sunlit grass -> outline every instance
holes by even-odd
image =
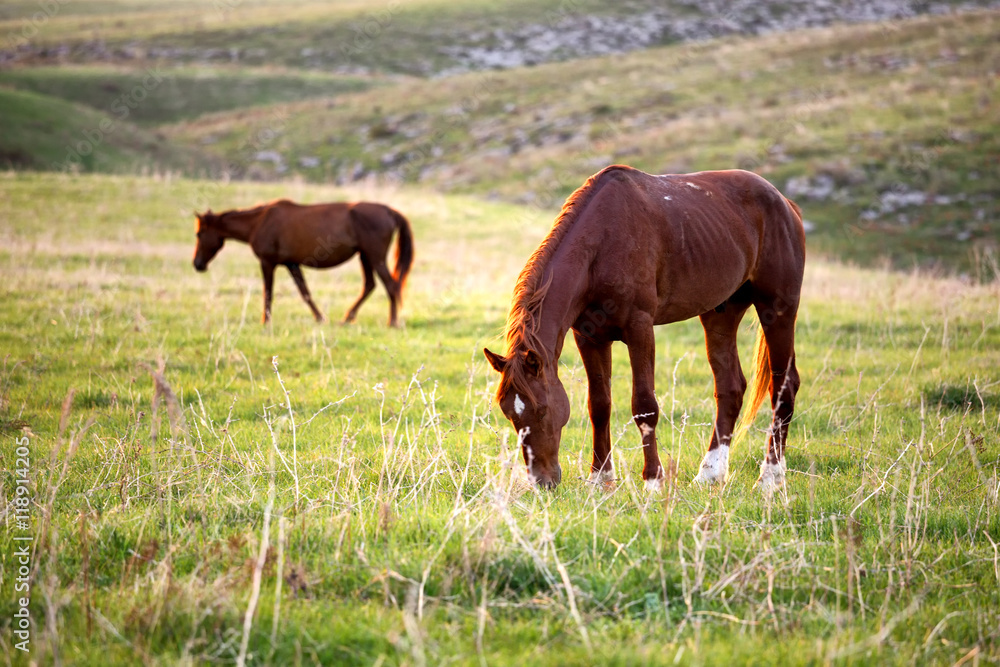
[[[5,462],[22,434],[30,433],[34,530],[33,659],[69,663],[234,662],[244,641],[255,664],[436,664],[445,663],[532,664],[782,662],[937,663],[995,659],[998,648],[1000,401],[1000,294],[999,287],[809,261],[796,345],[803,381],[790,443],[788,493],[768,504],[754,488],[766,417],[732,462],[733,478],[723,490],[690,488],[712,420],[712,383],[697,322],[676,324],[657,331],[660,447],[678,463],[678,486],[657,497],[642,491],[637,434],[628,414],[630,383],[625,348],[615,347],[613,436],[617,483],[606,489],[587,486],[589,438],[584,372],[571,342],[560,367],[574,410],[563,440],[564,483],[550,494],[528,488],[509,425],[490,404],[496,380],[480,349],[496,342],[517,272],[551,219],[511,205],[362,184],[347,190],[295,182],[221,185],[180,179],[6,174],[0,184],[11,213],[0,220],[3,316],[0,320],[0,446]],[[418,251],[399,331],[386,328],[387,298],[378,290],[361,310],[357,326],[315,325],[287,275],[278,273],[273,325],[261,327],[259,271],[248,247],[228,243],[205,275],[193,272],[191,203],[208,192],[219,209],[284,195],[303,201],[361,197],[390,203],[412,219]],[[306,273],[316,300],[331,318],[342,314],[360,288],[360,270],[353,261],[336,270]],[[13,655],[7,601],[0,640]],[[742,342],[745,360],[753,338],[749,323]],[[12,579],[4,577],[4,600],[13,600]],[[13,525],[0,540],[11,554]],[[256,612],[244,626],[251,598]]]

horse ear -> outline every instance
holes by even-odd
[[[523,353],[523,357],[525,365],[534,376],[538,376],[541,372],[542,366],[542,361],[539,355],[533,350],[528,350]]]
[[[508,359],[494,353],[488,349],[484,347],[484,353],[492,368],[499,373],[503,373],[506,368],[508,363]]]

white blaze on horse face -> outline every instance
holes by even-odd
[[[728,470],[729,445],[722,444],[706,453],[701,464],[699,474],[695,477],[694,482],[701,484],[710,484],[723,482],[727,476]]]
[[[525,407],[524,403],[519,395],[515,394],[514,407],[515,414],[519,416],[523,413]]]

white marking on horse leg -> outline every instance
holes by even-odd
[[[711,484],[724,482],[728,473],[728,461],[730,448],[727,444],[722,444],[717,447],[707,452],[702,461],[699,473],[693,480],[694,483],[703,484]]]
[[[652,493],[657,493],[662,491],[664,487],[664,479],[662,476],[657,478],[649,479],[645,480],[645,488],[647,492]]]
[[[596,485],[600,486],[614,481],[614,471],[610,464],[600,471],[593,471],[587,480],[587,484]]]
[[[519,416],[524,412],[525,405],[520,396],[516,394],[514,402],[514,407],[515,413]]]
[[[778,464],[770,463],[766,460],[762,462],[760,470],[760,476],[757,482],[757,485],[766,497],[770,497],[773,493],[783,487],[785,483],[785,476],[786,466],[783,458]]]
[[[639,427],[643,437],[647,437],[656,431],[653,427],[646,423],[640,423]]]

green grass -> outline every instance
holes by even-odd
[[[657,330],[660,447],[678,463],[678,487],[659,497],[641,491],[638,438],[629,418],[628,356],[617,346],[614,367],[616,485],[606,490],[586,486],[589,435],[584,374],[573,344],[566,345],[561,371],[573,408],[560,453],[566,480],[554,493],[527,489],[507,422],[489,402],[497,381],[480,350],[496,342],[517,272],[552,220],[534,208],[412,189],[214,182],[180,179],[9,173],[1,176],[0,263],[4,316],[0,321],[0,455],[11,462],[18,438],[29,434],[35,577],[31,591],[32,656],[39,664],[234,663],[259,563],[259,597],[247,640],[252,664],[628,664],[811,663],[896,664],[1000,661],[1000,573],[995,545],[1000,539],[1000,391],[995,370],[1000,364],[1000,286],[853,268],[810,258],[798,328],[798,364],[803,377],[790,444],[788,495],[769,504],[753,488],[766,419],[733,459],[733,478],[723,490],[690,488],[712,420],[712,383],[697,322]],[[399,331],[386,328],[387,300],[379,287],[353,326],[315,325],[287,275],[278,275],[273,326],[259,326],[260,278],[248,247],[229,243],[204,275],[192,270],[192,208],[241,206],[280,195],[303,201],[360,198],[387,201],[411,217],[418,251]],[[360,271],[353,261],[337,270],[305,274],[318,304],[332,319],[342,314],[360,288]],[[13,580],[9,558],[4,565],[0,642],[12,659]],[[12,555],[19,532],[8,509],[0,550]],[[8,498],[14,494],[15,472],[7,465],[2,482]],[[746,360],[753,338],[749,323],[741,345]]]
[[[0,105],[3,109],[3,121],[0,125],[0,167],[10,168],[61,171],[86,171],[135,172],[152,168],[181,170],[193,173],[210,170],[217,160],[203,155],[201,151],[177,144],[161,134],[139,129],[120,114],[107,114],[46,95],[0,87]]]
[[[128,121],[141,126],[155,126],[198,117],[215,112],[241,110],[246,108],[319,97],[330,99],[344,93],[365,90],[373,85],[373,79],[310,72],[217,67],[200,69],[171,67],[161,64],[140,68],[125,68],[118,66],[91,66],[33,67],[0,71],[0,85],[60,98],[114,115],[124,104],[129,110]]]

